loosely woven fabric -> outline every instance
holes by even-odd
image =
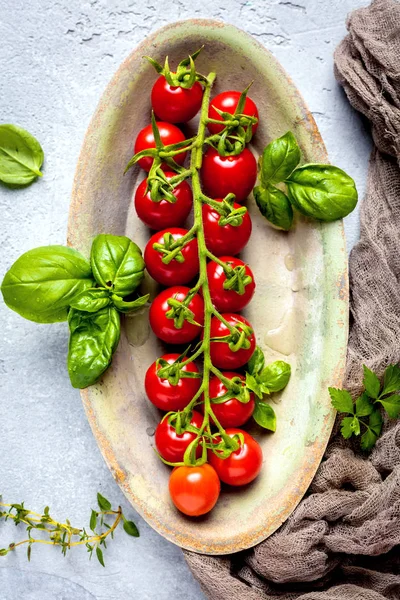
[[[251,550],[227,557],[211,557],[186,552],[184,556],[207,597],[213,600],[347,600],[400,600],[400,422],[386,420],[382,436],[369,457],[360,454],[356,446],[341,439],[337,423],[323,460],[305,497],[283,526],[265,541]],[[363,362],[380,375],[388,364],[400,362],[400,3],[395,0],[375,0],[370,6],[354,11],[348,18],[348,34],[335,52],[335,75],[343,87],[352,105],[370,120],[375,147],[370,160],[366,195],[361,206],[360,240],[350,255],[351,320],[345,386],[355,394],[361,390]]]

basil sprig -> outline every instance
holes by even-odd
[[[78,388],[83,388],[95,383],[109,366],[120,337],[120,313],[127,313],[139,310],[147,303],[149,295],[138,297],[135,293],[144,275],[144,263],[140,248],[127,237],[101,234],[92,241],[91,264],[74,249],[61,246],[39,247],[24,254],[16,261],[5,275],[1,288],[5,303],[13,310],[25,318],[40,323],[49,323],[68,320],[70,331],[70,338],[68,358],[68,369],[72,385]]]
[[[27,131],[17,126],[10,124],[0,124],[0,181],[11,186],[23,186],[28,185],[43,174],[40,171],[44,158],[43,150],[38,140]]]
[[[332,165],[312,163],[298,167],[301,157],[300,149],[293,134],[289,131],[281,137],[273,141],[266,147],[260,160],[260,185],[254,188],[254,196],[261,213],[274,227],[284,230],[289,230],[293,223],[293,207],[306,216],[318,220],[328,222],[343,218],[353,211],[357,203],[358,196],[354,181],[351,177],[342,170]]]
[[[272,393],[278,392],[284,389],[288,383],[291,375],[291,368],[289,364],[283,361],[276,361],[266,366],[264,355],[260,347],[257,346],[246,368],[246,387],[254,393],[255,397],[255,408],[252,416],[259,425],[264,428],[274,432],[276,429],[276,416],[272,406],[264,400],[264,396],[268,396]]]

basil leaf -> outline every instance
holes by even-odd
[[[283,361],[276,361],[268,365],[263,370],[259,376],[259,382],[263,384],[263,387],[267,388],[269,392],[277,392],[283,389],[287,384],[290,378],[291,372],[291,368],[289,364]]]
[[[260,400],[256,399],[255,409],[252,416],[257,423],[262,427],[271,431],[276,432],[276,416],[274,411],[272,407],[268,404]]]
[[[265,363],[264,353],[260,347],[257,345],[247,365],[247,372],[252,375],[256,375],[261,372],[264,367]]]
[[[38,177],[42,176],[40,169],[43,163],[44,155],[41,145],[29,132],[17,126],[10,124],[2,124],[0,127],[0,181],[13,186],[27,185],[31,183]]]
[[[265,186],[270,183],[278,183],[287,179],[300,162],[301,156],[300,149],[292,132],[289,131],[281,137],[274,140],[265,147],[261,160],[261,170],[260,175],[261,183]]]
[[[288,198],[280,189],[268,184],[265,188],[257,185],[253,190],[253,194],[257,205],[262,215],[273,225],[278,228],[286,231],[291,228],[293,221],[293,210]]]
[[[340,169],[331,165],[317,164],[308,164],[296,169],[286,181],[289,199],[295,208],[305,215],[323,221],[333,221],[344,217],[354,210],[357,203],[358,196],[354,181],[350,176]]]
[[[108,290],[101,288],[89,288],[74,298],[70,304],[70,307],[83,311],[89,312],[93,313],[98,311],[107,306],[111,303],[110,295]]]
[[[246,387],[257,395],[258,398],[262,399],[263,395],[263,393],[259,384],[256,379],[257,378],[249,373],[246,373]]]
[[[120,333],[120,321],[119,314],[115,308],[109,306],[95,313],[84,312],[71,308],[68,318],[70,333],[68,360],[68,370],[72,386],[81,389],[95,383],[109,366],[119,341]]]
[[[3,280],[1,288],[4,300],[7,306],[25,318],[40,323],[49,323],[67,320],[67,310],[74,298],[88,288],[93,286],[92,274],[89,263],[75,250],[62,246],[47,246],[31,250],[19,257],[6,274]]]
[[[128,238],[124,236],[117,236],[104,234],[100,234],[93,240],[91,251],[91,264],[93,273],[97,283],[103,287],[112,289],[114,293],[122,297],[130,294],[137,288],[143,278],[145,265],[140,248]]]
[[[132,301],[127,302],[122,298],[117,295],[113,294],[111,298],[114,305],[117,310],[123,313],[127,313],[132,312],[144,307],[147,303],[150,295],[147,294],[136,299]]]

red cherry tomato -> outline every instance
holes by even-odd
[[[174,426],[170,423],[167,415],[158,425],[155,432],[155,443],[157,450],[164,460],[174,463],[183,461],[185,450],[189,445],[197,436],[194,432],[184,431],[179,435]],[[203,421],[203,417],[199,412],[193,411],[190,423],[199,430]],[[196,456],[199,458],[202,452],[202,448],[200,444],[196,450]]]
[[[248,211],[244,216],[241,225],[236,226],[229,224],[223,226],[219,225],[220,214],[208,205],[204,204],[202,208],[203,214],[203,221],[204,233],[207,246],[210,251],[217,256],[238,254],[246,245],[250,237],[252,229],[252,223]],[[240,208],[240,204],[234,203],[233,208]]]
[[[179,255],[167,264],[162,261],[164,255],[152,247],[156,243],[164,245],[164,235],[169,232],[174,240],[178,240],[184,236],[188,230],[179,228],[171,228],[157,233],[152,236],[145,247],[144,256],[146,267],[151,277],[161,284],[166,286],[177,285],[187,283],[199,272],[199,267],[198,246],[197,239],[192,239],[183,246]],[[184,259],[182,263],[178,261],[178,257]]]
[[[178,226],[184,223],[191,210],[193,198],[192,191],[188,183],[184,180],[174,188],[173,193],[177,201],[172,203],[164,199],[158,202],[151,201],[150,192],[146,193],[147,179],[141,182],[136,191],[135,196],[135,208],[138,216],[146,225],[152,229],[158,230],[165,229],[172,226]],[[177,175],[176,173],[166,171],[165,176],[169,179]]]
[[[175,344],[185,344],[195,339],[201,332],[204,321],[204,303],[202,297],[197,293],[188,304],[188,309],[193,312],[193,318],[199,325],[185,321],[180,329],[175,326],[174,319],[166,316],[166,313],[172,309],[167,300],[174,299],[180,302],[184,301],[191,288],[183,286],[174,286],[163,291],[155,298],[151,305],[149,313],[149,319],[151,327],[156,336],[166,343]]]
[[[195,82],[193,86],[187,89],[180,87],[170,86],[164,76],[160,76],[155,83],[152,90],[151,97],[152,106],[157,117],[163,121],[171,123],[182,123],[191,120],[197,113],[200,109],[203,95],[203,89],[199,82]]]
[[[254,156],[247,147],[239,155],[233,156],[220,156],[214,148],[210,147],[203,156],[203,161],[201,171],[201,175],[204,193],[212,198],[222,198],[231,193],[235,194],[235,199],[239,203],[245,200],[255,186],[257,175],[257,164]]]
[[[244,267],[246,276],[252,277],[252,281],[245,286],[241,295],[236,289],[225,289],[223,284],[227,281],[227,277],[222,266],[214,262],[207,263],[207,274],[211,298],[215,308],[219,311],[228,311],[232,312],[241,311],[251,300],[255,291],[255,283],[254,276],[249,266],[240,259],[228,256],[224,256],[220,259],[229,265],[233,268],[238,267]]]
[[[242,348],[236,351],[230,350],[228,342],[224,342],[210,341],[210,353],[213,364],[218,368],[231,370],[240,368],[249,361],[255,349],[256,343],[254,332],[249,337],[250,346],[248,349]],[[215,338],[224,337],[229,335],[230,331],[226,325],[220,321],[216,316],[211,319],[211,328],[210,337]],[[223,313],[222,315],[229,324],[233,326],[242,323],[252,328],[249,322],[243,316],[232,313]]]
[[[160,378],[157,374],[160,368],[155,361],[147,370],[145,378],[145,387],[146,393],[150,401],[159,409],[167,412],[183,410],[187,406],[199,389],[201,385],[201,378],[180,377],[177,384],[173,385],[169,380]],[[174,364],[179,357],[178,353],[164,354],[161,358],[170,364]],[[182,367],[182,372],[199,373],[199,368],[192,362]]]
[[[241,93],[237,91],[226,91],[219,94],[211,101],[208,116],[210,118],[223,121],[222,117],[218,113],[216,109],[229,113],[233,115],[236,109]],[[242,114],[259,118],[257,106],[252,99],[247,96]],[[208,123],[208,129],[212,135],[219,133],[223,130],[224,126],[213,123]],[[254,136],[258,126],[258,122],[252,126],[252,131]]]
[[[185,137],[179,128],[172,124],[164,122],[157,122],[157,124],[162,142],[165,146],[184,141]],[[151,124],[141,130],[137,136],[134,148],[134,152],[135,154],[143,150],[151,148],[155,148],[155,142]],[[137,162],[145,171],[149,171],[153,163],[153,157],[143,157]],[[186,157],[186,152],[174,156],[174,161],[181,165],[182,165]],[[168,165],[163,163],[161,167],[165,170],[169,169]]]
[[[220,482],[217,474],[214,468],[207,463],[200,466],[185,466],[175,467],[171,474],[169,485],[169,491],[173,502],[178,509],[183,513],[189,516],[199,516],[208,513],[215,505],[218,499],[220,491]]]
[[[231,438],[240,433],[244,436],[244,440],[239,449],[233,452],[228,458],[224,459],[220,458],[210,450],[208,456],[209,461],[216,471],[220,479],[225,483],[234,486],[240,486],[248,484],[256,478],[261,470],[263,458],[262,450],[259,444],[251,435],[244,431],[239,429],[227,429],[226,432]]]
[[[224,428],[231,427],[239,427],[246,423],[253,413],[255,405],[254,395],[251,391],[250,400],[246,403],[241,402],[236,398],[232,398],[222,403],[212,403],[211,407],[217,420]],[[226,386],[221,382],[217,376],[214,376],[210,379],[209,390],[210,399],[222,397],[227,391]],[[226,371],[221,374],[232,380],[235,376],[245,382],[245,377],[239,373]]]

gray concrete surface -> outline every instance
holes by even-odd
[[[333,49],[345,33],[345,15],[354,8],[366,4],[365,0],[191,0],[135,1],[124,0],[0,0],[0,122],[13,122],[26,128],[40,139],[46,155],[43,180],[23,190],[11,191],[0,186],[0,276],[22,252],[36,246],[52,243],[64,243],[71,186],[78,155],[85,130],[102,91],[121,61],[148,33],[173,20],[202,16],[219,18],[244,28],[274,53],[287,70],[303,94],[318,123],[333,163],[346,169],[356,180],[361,196],[364,192],[370,140],[359,117],[352,111],[333,77]],[[86,524],[98,490],[124,509],[139,525],[142,537],[135,541],[120,531],[106,553],[106,570],[93,560],[90,564],[83,549],[76,549],[65,559],[53,547],[35,547],[29,564],[23,550],[0,560],[0,600],[143,600],[196,600],[204,597],[184,563],[180,550],[154,533],[128,505],[104,464],[85,417],[78,392],[70,387],[66,370],[67,332],[66,325],[40,326],[23,320],[0,303],[0,393],[1,411],[0,456],[0,489],[5,501],[25,501],[28,507],[39,509],[48,504],[59,518],[67,517],[76,525]],[[356,211],[345,222],[349,249],[358,236],[358,215]],[[10,525],[0,524],[0,545],[18,538],[19,532]]]

